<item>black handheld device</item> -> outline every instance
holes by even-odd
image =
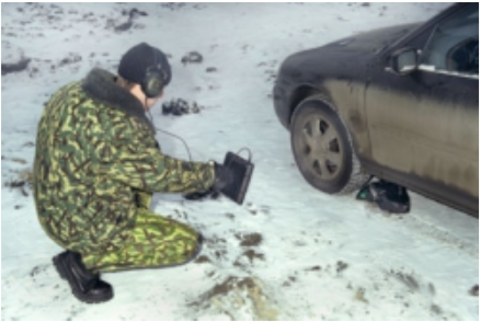
[[[254,167],[254,165],[251,161],[251,154],[248,160],[244,159],[237,154],[231,152],[227,152],[225,156],[224,162],[224,166],[230,169],[233,175],[233,179],[231,183],[220,190],[220,193],[227,197],[238,204],[242,205],[246,194],[248,190],[250,182]]]

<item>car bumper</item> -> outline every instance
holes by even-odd
[[[290,115],[290,110],[288,104],[289,100],[289,96],[284,88],[281,84],[277,82],[273,89],[273,94],[274,108],[278,119],[283,126],[289,131]]]

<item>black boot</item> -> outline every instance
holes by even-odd
[[[81,255],[77,253],[69,251],[66,251],[54,257],[53,262],[60,276],[68,281],[72,290],[72,293],[81,301],[89,303],[98,303],[107,301],[113,298],[113,291],[111,285],[101,280],[100,279],[99,274],[94,274],[86,269],[81,259]]]

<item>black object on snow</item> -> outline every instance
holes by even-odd
[[[162,104],[162,114],[165,115],[171,114],[175,116],[180,116],[186,114],[196,114],[200,113],[201,106],[200,108],[196,102],[195,102],[191,105],[186,101],[182,99],[172,99],[170,102],[166,102]]]
[[[405,187],[382,180],[371,183],[367,182],[360,190],[355,199],[361,200],[365,200],[370,202],[374,202],[382,209],[392,213],[408,213],[410,210],[410,199]]]
[[[192,51],[182,57],[181,62],[185,65],[189,63],[202,63],[203,61],[203,56],[199,53],[195,51]]]
[[[20,62],[10,64],[6,63],[2,63],[1,66],[2,75],[5,75],[9,73],[18,72],[22,71],[26,69],[31,60],[29,59],[23,59],[19,61]]]
[[[471,294],[469,295],[476,296],[478,297],[479,293],[479,286],[478,284],[476,285],[474,287],[473,286],[469,292]]]

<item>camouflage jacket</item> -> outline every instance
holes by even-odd
[[[34,172],[34,188],[37,211],[40,222],[49,236],[63,247],[74,250],[86,243],[92,245],[104,243],[120,231],[133,225],[137,207],[149,207],[152,192],[182,192],[187,193],[203,191],[211,187],[214,181],[214,167],[207,163],[187,162],[163,155],[154,137],[154,129],[137,98],[115,84],[113,74],[100,69],[93,69],[84,80],[68,84],[57,91],[48,102],[38,126]]]

